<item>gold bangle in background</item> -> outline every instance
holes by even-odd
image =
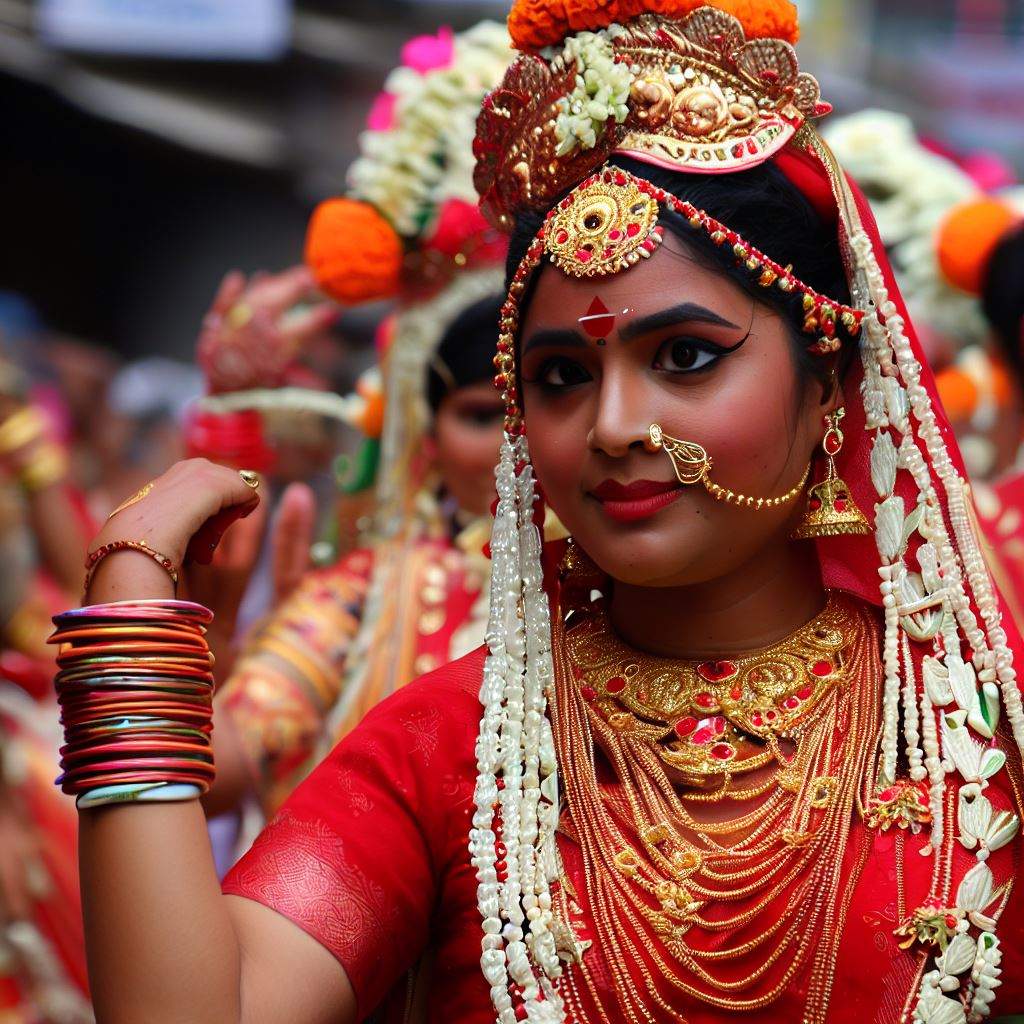
[[[27,406],[10,415],[0,426],[0,454],[6,455],[16,451],[37,440],[45,433],[46,420],[41,411],[31,406]]]
[[[122,511],[142,500],[149,494],[153,487],[153,482],[148,482],[137,492],[118,506],[108,515],[107,520],[108,521]]]
[[[48,488],[61,481],[67,476],[69,465],[68,457],[62,448],[53,443],[46,443],[34,455],[31,461],[20,473],[19,478],[22,488],[29,493],[34,493]]]

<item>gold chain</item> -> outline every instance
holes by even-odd
[[[751,657],[699,663],[649,657],[629,648],[612,635],[602,612],[579,608],[568,631],[556,615],[557,694],[554,703],[554,731],[572,831],[582,854],[585,893],[606,978],[599,982],[589,956],[571,967],[562,988],[573,1019],[655,1024],[678,1019],[684,1001],[739,1011],[771,1006],[800,974],[808,973],[806,1024],[824,1020],[842,925],[851,894],[851,879],[843,880],[843,857],[877,722],[877,625],[849,599],[833,597],[822,614],[787,640]],[[770,775],[744,788],[731,787],[732,775],[759,770]],[[736,807],[734,817],[695,812],[711,805]],[[594,752],[604,754],[613,782],[599,777]],[[691,738],[711,723],[716,736],[696,745]],[[730,744],[733,754],[710,754],[716,744]],[[682,747],[707,746],[703,760]],[[777,712],[769,724],[764,717],[769,707]],[[698,716],[697,729],[682,718]]]
[[[812,467],[809,463],[797,484],[783,495],[769,498],[756,498],[738,493],[722,486],[705,477],[703,483],[708,492],[717,500],[742,507],[751,508],[757,510],[778,507],[789,503],[804,491]]]

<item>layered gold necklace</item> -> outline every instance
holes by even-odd
[[[879,630],[869,613],[844,596],[832,595],[822,613],[787,639],[748,657],[694,662],[654,657],[629,648],[613,634],[601,605],[584,605],[570,616],[568,628],[557,615],[554,640],[558,685],[554,706],[554,732],[568,811],[567,830],[580,847],[587,904],[598,949],[568,970],[563,988],[571,1019],[640,1022],[680,1020],[687,1006],[701,1004],[741,1011],[771,1006],[798,977],[806,988],[805,1024],[824,1020],[845,910],[860,869],[843,869],[844,852],[878,732]],[[572,918],[569,890],[563,886],[560,910]],[[605,967],[595,975],[595,953]]]

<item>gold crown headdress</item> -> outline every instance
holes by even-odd
[[[821,102],[818,82],[800,70],[794,48],[782,39],[748,38],[736,17],[712,7],[700,7],[681,21],[646,13],[629,23],[571,36],[550,61],[536,54],[523,54],[513,63],[500,87],[487,96],[478,122],[475,181],[485,216],[506,230],[517,212],[548,209],[560,194],[601,166],[613,151],[671,168],[722,174],[761,164],[789,143],[806,120],[827,113],[832,107]]]
[[[522,0],[509,22],[522,29],[524,12],[551,16],[529,44],[535,50],[552,42],[551,30],[581,28],[560,49],[523,54],[486,101],[478,123],[476,183],[491,221],[509,229],[519,213],[550,212],[511,280],[496,363],[509,414],[496,477],[499,497],[493,532],[491,613],[482,687],[476,801],[470,845],[484,930],[481,964],[499,1020],[563,1021],[559,954],[573,955],[552,907],[551,884],[559,876],[555,837],[559,819],[558,767],[546,700],[554,684],[551,622],[533,513],[536,493],[515,377],[519,305],[530,277],[546,256],[567,273],[584,276],[625,271],[657,248],[661,207],[672,208],[769,286],[802,292],[808,328],[836,347],[836,320],[847,338],[860,333],[863,402],[848,408],[849,429],[871,431],[870,477],[861,469],[855,482],[874,491],[876,562],[864,551],[864,578],[882,579],[884,692],[877,768],[865,782],[869,821],[891,819],[907,786],[927,789],[927,804],[908,825],[930,825],[930,851],[936,861],[934,898],[958,917],[955,955],[936,956],[921,980],[913,1008],[923,1024],[984,1018],[998,983],[997,898],[988,855],[1017,834],[1017,817],[997,815],[981,792],[1006,759],[992,743],[1001,703],[1019,749],[1024,747],[1024,710],[995,592],[970,513],[970,496],[902,310],[876,257],[877,238],[864,206],[807,120],[826,111],[813,79],[799,71],[793,48],[784,40],[748,37],[739,21],[719,9],[699,8],[680,20],[638,12],[643,0],[609,0],[598,7]],[[852,301],[846,309],[819,295],[705,213],[619,168],[603,166],[616,153],[684,172],[727,173],[782,158],[812,170],[802,192],[835,214]],[[963,877],[951,877],[946,858],[956,834],[977,861]],[[809,1019],[828,1003],[827,972],[820,972],[808,996]],[[624,24],[601,27],[601,17],[622,8]],[[659,10],[691,8],[687,0],[658,0]],[[821,184],[827,195],[808,195]]]

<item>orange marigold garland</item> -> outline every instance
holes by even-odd
[[[625,7],[635,8],[641,5],[639,3],[620,0],[564,0],[563,5],[570,32],[587,31],[595,31],[605,28],[610,24],[623,18]]]
[[[940,228],[937,240],[937,256],[942,273],[951,284],[971,294],[981,294],[989,260],[1000,240],[1019,218],[1013,209],[996,199],[983,197],[960,205],[951,211]]]
[[[789,0],[667,0],[516,0],[508,17],[508,29],[514,45],[520,50],[533,51],[561,43],[567,34],[580,31],[603,29],[613,22],[624,23],[646,12],[681,18],[702,6],[712,6],[733,15],[743,24],[747,38],[776,38],[795,43],[800,36],[796,5]]]
[[[305,251],[306,263],[313,271],[320,286],[329,294],[343,304],[356,304],[394,296],[397,292],[403,256],[403,246],[400,238],[385,218],[370,204],[345,198],[334,198],[321,203],[314,212],[308,227]]]
[[[521,50],[538,50],[549,45],[554,45],[561,41],[570,31],[563,0],[516,0],[509,14],[507,23],[510,36],[515,47]]]

